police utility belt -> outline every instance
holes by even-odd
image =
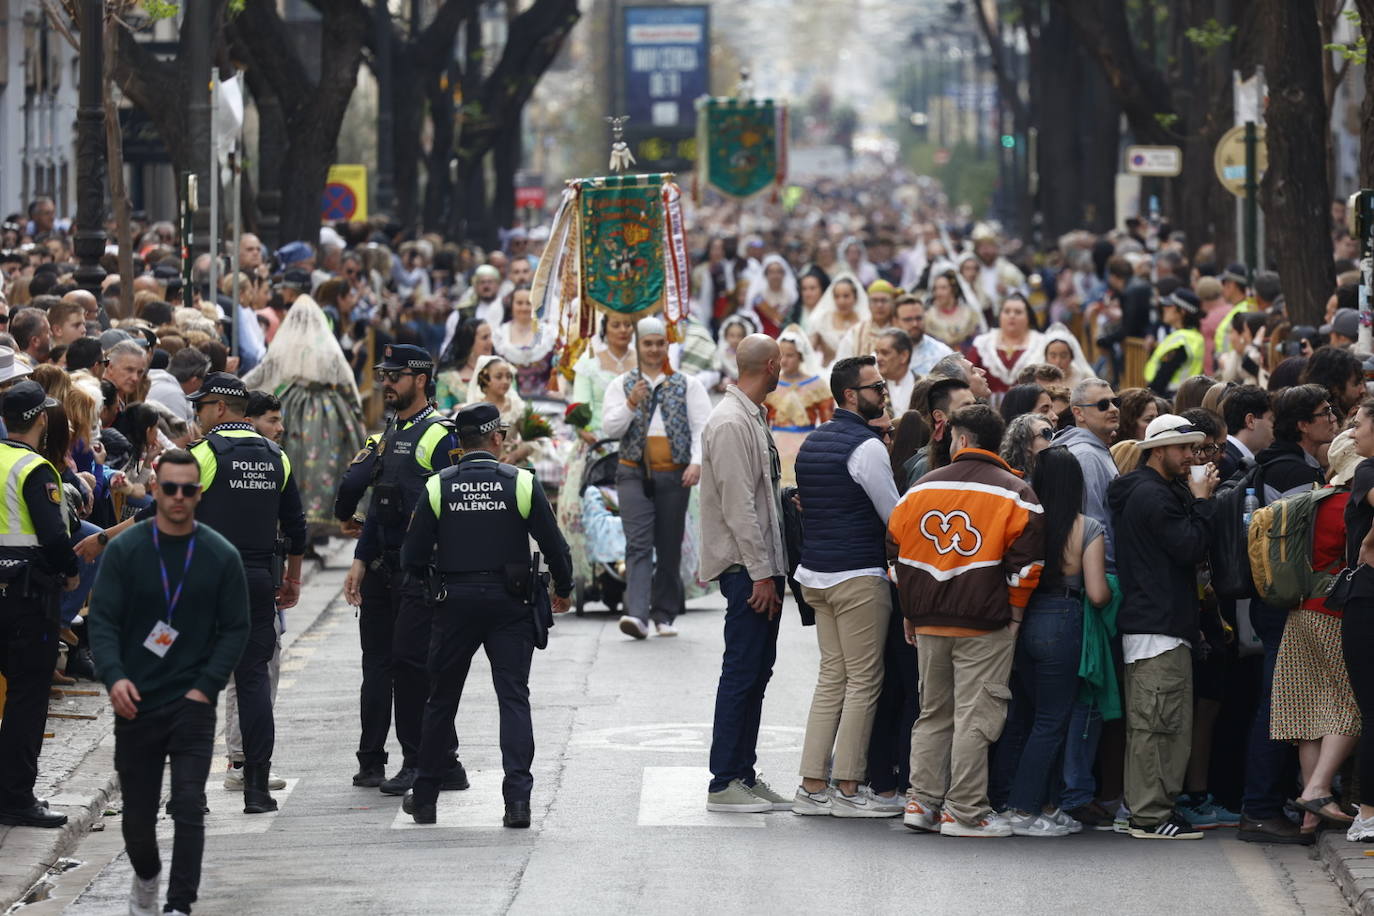
[[[501,569],[478,571],[442,572],[433,567],[428,568],[426,575],[427,591],[433,603],[437,604],[447,599],[447,585],[502,585],[510,596],[524,602],[533,600],[534,584],[538,577],[528,561],[505,564]]]

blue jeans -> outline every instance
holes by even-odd
[[[1006,806],[1022,811],[1037,812],[1058,793],[1064,743],[1080,685],[1078,675],[1082,641],[1082,600],[1063,597],[1033,597],[1026,610],[1017,645],[1013,678],[1013,719],[1016,725],[998,748],[996,764],[1000,786],[1007,785]]]
[[[79,613],[91,591],[101,558],[97,557],[95,561],[89,562],[78,558],[79,585],[74,591],[62,593],[60,601],[61,620],[64,626],[69,626]],[[87,521],[81,521],[71,540],[73,546],[89,536],[99,533],[99,527]]]
[[[1265,649],[1257,705],[1248,743],[1246,775],[1242,811],[1251,818],[1262,819],[1281,816],[1286,795],[1283,787],[1292,785],[1295,752],[1290,745],[1270,739],[1271,698],[1276,661],[1288,614],[1288,610],[1272,607],[1258,600],[1250,600],[1250,620]]]
[[[1064,786],[1061,796],[1061,806],[1066,810],[1072,810],[1095,801],[1096,787],[1094,768],[1103,722],[1101,712],[1096,706],[1075,700],[1071,714],[1064,750],[1063,782]]]
[[[757,613],[747,605],[754,584],[747,572],[726,572],[719,579],[720,592],[727,602],[724,626],[724,651],[716,701],[710,759],[711,778],[709,792],[723,791],[736,778],[751,786],[755,781],[756,748],[765,690],[773,670],[781,614],[770,620],[767,615]],[[785,578],[776,576],[773,581],[780,597],[784,594]]]

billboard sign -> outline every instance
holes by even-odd
[[[672,6],[627,6],[623,8],[623,59],[624,113],[630,117],[629,129],[636,132],[649,131],[662,138],[693,135],[696,121],[695,99],[709,93],[709,8],[704,5],[676,5]]]

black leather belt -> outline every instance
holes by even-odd
[[[1066,598],[1077,600],[1082,600],[1084,596],[1084,591],[1080,588],[1064,587],[1054,587],[1037,589],[1035,593],[1035,597]]]
[[[457,572],[441,573],[446,583],[459,584],[463,583],[474,584],[503,583],[505,575],[500,569],[493,571]]]

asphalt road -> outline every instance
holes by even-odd
[[[277,772],[290,782],[276,815],[243,816],[240,797],[223,791],[218,762],[207,791],[211,808],[199,913],[273,914],[650,913],[862,912],[984,914],[1146,913],[1333,914],[1350,910],[1309,850],[1245,845],[1218,831],[1199,842],[1144,842],[1101,832],[1054,840],[973,841],[914,834],[894,820],[856,821],[796,817],[786,812],[746,816],[710,814],[704,810],[707,750],[721,644],[722,602],[716,596],[682,619],[679,638],[631,642],[605,613],[560,619],[547,652],[536,653],[532,684],[537,746],[532,830],[503,830],[496,706],[485,659],[476,659],[457,725],[472,789],[441,795],[438,825],[420,828],[399,811],[399,800],[350,786],[357,732],[358,642],[353,610],[336,599],[289,653],[279,700]],[[789,604],[766,710],[760,765],[780,790],[794,787],[802,729],[816,669],[816,644]],[[131,874],[114,814],[73,853],[70,871],[56,881],[48,900],[23,907],[24,916],[61,912],[89,916],[124,913]],[[342,570],[318,575],[304,600],[330,601],[341,586]],[[164,821],[163,861],[170,854],[170,822]]]

